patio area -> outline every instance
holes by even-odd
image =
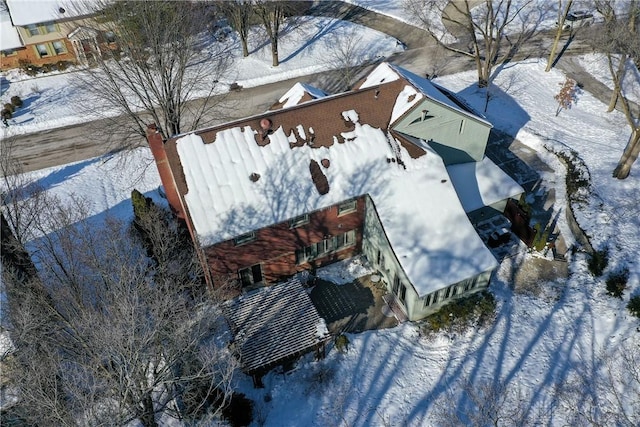
[[[368,274],[353,281],[338,285],[324,279],[317,279],[315,285],[310,294],[310,298],[320,315],[325,319],[330,334],[338,334],[344,332],[356,333],[368,330],[388,328],[396,326],[398,321],[382,297],[387,293],[385,286],[376,274]]]

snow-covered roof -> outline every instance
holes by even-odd
[[[23,44],[16,29],[13,25],[10,18],[9,12],[0,8],[0,50],[6,50],[18,48],[23,46]]]
[[[261,289],[250,294],[239,297],[228,304],[226,310],[241,357],[243,369],[248,372],[270,367],[274,364],[283,362],[287,358],[312,349],[317,344],[327,339],[329,335],[325,322],[319,315],[306,291],[297,279],[291,279],[290,281]]]
[[[319,99],[328,95],[323,91],[310,85],[298,82],[282,96],[279,100],[279,105],[281,105],[281,108],[288,108],[297,105],[302,101],[306,94],[309,98],[314,99]]]
[[[371,196],[387,236],[400,263],[419,294],[423,295],[496,267],[496,260],[485,246],[468,220],[441,158],[432,150],[417,159],[412,159],[402,145],[391,139],[386,131],[360,122],[357,110],[342,111],[343,118],[353,121],[353,130],[336,134],[332,146],[312,147],[299,141],[300,131],[287,135],[282,127],[277,127],[269,137],[269,143],[261,147],[256,141],[256,132],[249,125],[218,131],[213,142],[206,144],[198,134],[189,134],[179,138],[176,143],[188,190],[184,197],[195,229],[202,245],[206,246],[313,211],[334,205],[347,199],[366,194]],[[327,178],[330,190],[326,195],[320,195],[310,176],[310,162],[314,160],[321,165],[323,159],[329,160],[329,167],[322,170]],[[406,168],[388,159],[397,157],[391,146],[395,146]],[[249,178],[253,175],[260,178],[255,182]]]
[[[455,110],[464,115],[485,123],[490,126],[492,125],[476,112],[471,112],[454,102],[442,92],[429,80],[419,76],[405,69],[383,62],[374,69],[360,84],[359,88],[366,88],[375,86],[397,80],[401,78],[408,82],[418,91],[428,98]],[[403,114],[394,114],[391,124],[402,115]],[[410,109],[406,108],[405,112]]]
[[[451,165],[447,167],[450,176],[464,209],[468,213],[480,208],[508,198],[516,197],[523,193],[524,189],[492,161],[486,155],[481,162],[473,162]]]
[[[104,0],[85,0],[81,1],[67,0],[6,0],[9,11],[14,24],[20,26],[32,24],[49,22],[94,13],[98,5],[104,4]]]

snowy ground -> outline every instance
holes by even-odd
[[[443,406],[462,408],[465,403],[458,394],[465,384],[504,384],[520,393],[519,399],[532,418],[550,408],[556,414],[543,419],[550,425],[568,425],[563,404],[552,399],[554,388],[575,376],[587,377],[593,388],[584,390],[585,395],[597,392],[594,386],[604,375],[601,355],[619,355],[625,345],[640,346],[640,320],[629,315],[625,307],[630,296],[640,293],[640,264],[637,257],[640,244],[640,164],[635,165],[628,180],[613,180],[610,175],[631,133],[620,112],[605,114],[606,106],[584,91],[573,108],[555,116],[556,104],[554,98],[565,75],[555,69],[545,74],[545,61],[529,60],[504,67],[495,81],[486,115],[496,127],[509,132],[534,149],[557,173],[543,173],[544,185],[557,191],[553,209],[563,233],[572,244],[564,216],[564,168],[546,148],[575,151],[589,170],[592,188],[584,203],[576,207],[576,217],[596,248],[610,248],[609,272],[626,265],[630,272],[629,286],[621,301],[606,295],[603,278],[593,278],[587,271],[584,253],[569,254],[570,277],[563,282],[539,283],[539,295],[513,292],[510,279],[520,259],[504,261],[490,285],[498,301],[496,321],[483,329],[454,334],[443,333],[429,338],[420,335],[416,324],[404,324],[393,329],[350,335],[350,350],[346,355],[331,350],[320,363],[305,357],[291,374],[273,372],[266,376],[264,389],[253,389],[250,379],[239,376],[238,388],[256,401],[256,425],[274,426],[389,425],[441,425],[436,416]],[[93,159],[36,172],[30,175],[63,199],[75,193],[87,199],[96,220],[112,215],[126,219],[133,217],[129,200],[132,186],[159,200],[156,188],[161,184],[155,168],[148,166],[149,152],[141,147],[124,162],[117,157]],[[44,79],[11,83],[10,90],[28,89],[36,83],[45,88],[31,104],[35,111],[30,130],[56,125],[61,118],[51,111],[65,108],[63,104],[49,109],[44,99],[66,99],[80,96],[60,83],[45,85]],[[482,112],[485,94],[476,89],[474,71],[439,78],[436,82],[452,89]],[[598,79],[606,81],[601,59],[583,57]],[[345,277],[364,266],[346,266],[343,271],[328,271],[326,277]],[[311,68],[316,57],[308,59]]]

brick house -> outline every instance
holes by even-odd
[[[467,216],[478,209],[500,215],[509,199],[521,196],[523,189],[483,155],[492,125],[446,90],[399,67],[383,62],[349,92],[328,96],[307,86],[294,87],[267,113],[164,140],[151,124],[147,136],[169,203],[178,216],[184,219],[216,282],[236,281],[238,293],[273,284],[298,272],[312,269],[362,253],[377,268],[395,299],[410,320],[417,320],[435,311],[451,299],[486,288],[497,262],[477,233]]]
[[[0,70],[6,70],[28,64],[39,67],[48,64],[55,64],[61,61],[88,64],[95,55],[99,55],[102,49],[114,48],[115,35],[90,27],[94,24],[91,19],[91,3],[74,3],[69,0],[38,0],[34,1],[18,0],[6,0],[7,9],[0,9],[0,20],[2,24],[0,43]]]

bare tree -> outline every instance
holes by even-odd
[[[631,131],[629,140],[618,163],[613,172],[613,176],[619,179],[624,179],[628,177],[632,166],[640,153],[640,108],[631,104],[629,88],[640,88],[640,74],[637,67],[640,62],[640,34],[638,34],[638,27],[640,19],[640,5],[636,2],[628,2],[627,7],[623,12],[617,11],[613,0],[601,0],[596,2],[596,8],[605,18],[604,29],[596,33],[593,41],[594,47],[606,55],[613,84],[613,91],[608,108],[609,112],[614,110],[618,104],[621,108]]]
[[[2,141],[3,148],[0,152],[0,166],[1,180],[0,185],[2,213],[4,217],[16,243],[22,247],[33,238],[34,225],[38,220],[44,201],[42,188],[37,181],[24,174],[21,163],[13,156],[15,137],[9,137]]]
[[[214,119],[220,98],[214,96],[221,79],[229,65],[230,57],[226,44],[211,40],[207,30],[211,21],[216,21],[215,8],[204,2],[151,1],[147,2],[127,1],[93,0],[81,6],[93,11],[94,17],[91,26],[99,30],[100,52],[94,52],[89,61],[95,66],[79,74],[79,83],[95,94],[90,105],[83,106],[101,114],[112,124],[107,131],[116,148],[129,147],[140,142],[136,135],[144,137],[147,123],[155,122],[164,138],[200,127]]]
[[[345,31],[336,32],[331,35],[330,39],[331,47],[328,53],[329,60],[333,68],[337,70],[339,76],[338,91],[347,90],[352,86],[356,79],[363,57],[366,57],[366,48],[363,43],[362,36],[358,34],[357,29],[350,28]]]
[[[248,44],[248,40],[251,18],[253,15],[253,5],[250,0],[237,0],[233,1],[221,1],[215,2],[218,8],[227,19],[232,28],[237,31],[240,39],[243,54],[243,58],[249,56]]]
[[[494,67],[510,59],[520,47],[533,33],[533,29],[527,27],[525,20],[534,19],[524,12],[529,9],[531,1],[515,2],[508,0],[462,0],[449,2],[438,0],[405,0],[404,4],[406,9],[421,22],[423,26],[439,44],[448,50],[472,58],[476,65],[479,87],[489,86]],[[441,17],[445,30],[434,26],[434,20]],[[458,39],[458,43],[451,43],[450,34]],[[519,23],[515,18],[523,18]]]
[[[261,21],[270,41],[272,56],[272,64],[274,67],[279,66],[279,60],[278,45],[281,27],[286,17],[287,6],[284,2],[269,0],[256,0],[254,7],[254,11]]]
[[[129,225],[111,217],[103,227],[87,219],[85,203],[78,199],[66,206],[49,196],[33,226],[39,236],[27,245],[38,269],[38,276],[28,281],[18,280],[12,269],[2,269],[8,304],[6,309],[11,336],[16,348],[9,376],[18,393],[17,411],[20,417],[35,425],[124,425],[136,419],[145,426],[157,426],[159,414],[181,418],[196,418],[203,415],[217,416],[232,394],[230,382],[236,367],[235,359],[218,341],[221,335],[220,311],[212,295],[202,292],[197,260],[193,254],[178,256],[177,251],[189,251],[190,243],[183,244],[176,226],[172,224],[161,210],[152,210],[142,223],[154,248],[152,259],[147,257],[144,246],[132,239]]]

